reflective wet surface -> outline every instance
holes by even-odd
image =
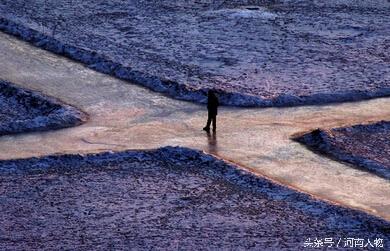
[[[82,126],[54,131],[0,137],[0,159],[24,158],[59,153],[83,153],[130,149],[147,149],[170,145],[177,145],[200,149],[235,163],[260,175],[266,176],[275,181],[333,202],[360,209],[383,218],[390,220],[390,182],[374,175],[350,167],[314,153],[290,139],[292,135],[308,131],[318,127],[327,128],[386,120],[390,120],[390,98],[375,99],[369,101],[322,106],[311,106],[288,108],[246,109],[238,108],[221,108],[218,117],[218,130],[216,134],[208,134],[201,130],[205,123],[207,116],[205,107],[186,102],[174,100],[129,83],[90,70],[79,64],[57,56],[0,33],[0,47],[1,57],[0,78],[10,81],[20,86],[26,87],[60,99],[83,110],[90,115],[90,120]]]

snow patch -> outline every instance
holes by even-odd
[[[205,176],[217,180],[227,182],[244,192],[249,192],[259,196],[265,196],[265,198],[270,200],[279,201],[314,217],[318,217],[322,220],[326,221],[328,226],[335,229],[339,229],[350,230],[364,228],[368,225],[373,229],[380,231],[389,227],[389,223],[377,218],[355,210],[338,206],[321,201],[311,196],[278,184],[261,176],[256,175],[246,170],[198,150],[180,147],[173,147],[169,146],[154,150],[115,152],[81,155],[56,155],[30,159],[0,161],[0,174],[5,176],[14,174],[23,175],[30,173],[81,172],[91,172],[104,170],[105,166],[109,166],[110,170],[114,170],[122,166],[126,169],[127,164],[139,162],[138,168],[142,172],[142,168],[148,169],[151,163],[156,163],[163,168],[194,172],[198,176]],[[190,181],[183,180],[185,186],[191,185]],[[180,200],[176,203],[189,203],[187,200],[183,201]]]
[[[207,16],[212,16],[219,15],[227,18],[231,18],[235,19],[240,18],[249,18],[258,19],[271,20],[275,20],[278,16],[278,15],[267,10],[266,8],[258,6],[243,6],[243,7],[235,9],[222,9],[214,11],[209,11],[205,12],[206,17]]]
[[[330,130],[317,129],[311,132],[295,138],[295,140],[305,145],[314,150],[338,160],[353,164],[356,167],[362,170],[368,171],[387,179],[390,179],[390,167],[389,162],[390,156],[389,145],[388,143],[390,139],[390,122],[382,121],[377,123],[368,125],[357,125],[350,127],[337,128]]]
[[[372,1],[330,1],[272,1],[262,6],[245,6],[252,1],[191,2],[185,1],[126,1],[113,0],[104,3],[88,0],[79,3],[62,0],[47,0],[44,8],[32,0],[20,5],[14,1],[6,0],[0,3],[0,29],[42,48],[79,61],[92,69],[136,83],[178,99],[204,103],[208,89],[216,89],[223,105],[248,106],[289,106],[358,100],[390,95],[390,84],[387,47],[388,27],[388,4],[384,4],[382,9]],[[268,84],[263,80],[269,76],[274,80]]]
[[[37,131],[41,131],[76,126],[86,121],[87,115],[73,107],[52,98],[46,97],[39,93],[23,89],[3,80],[0,80],[0,114],[2,119],[0,123],[0,135]]]

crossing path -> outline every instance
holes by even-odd
[[[53,131],[32,133],[0,137],[0,159],[26,158],[53,154],[76,153],[93,153],[105,151],[119,151],[127,149],[148,149],[171,145],[178,145],[202,150],[234,163],[258,175],[265,176],[274,181],[331,202],[362,210],[390,221],[390,182],[375,175],[352,168],[347,165],[316,154],[290,139],[292,135],[312,130],[318,127],[327,128],[386,120],[390,120],[390,97],[359,102],[336,104],[321,106],[309,106],[286,108],[249,109],[222,107],[218,116],[218,131],[216,135],[208,135],[200,129],[205,125],[206,113],[204,106],[182,101],[175,100],[130,83],[91,70],[78,63],[37,48],[0,32],[0,53],[1,57],[0,78],[30,89],[39,91],[46,95],[53,96],[82,110],[89,114],[89,120],[81,126]]]

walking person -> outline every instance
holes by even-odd
[[[214,91],[213,90],[209,90],[208,93],[208,100],[207,104],[208,114],[208,118],[206,126],[202,129],[205,130],[203,131],[210,132],[210,127],[212,121],[213,128],[213,132],[216,132],[216,118],[218,111],[219,101]]]

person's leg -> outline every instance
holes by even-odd
[[[213,125],[213,130],[215,133],[216,129],[216,117],[218,116],[214,115],[212,119]]]
[[[211,113],[208,113],[208,117],[206,126],[202,129],[208,131],[210,130],[210,126],[212,118],[213,117],[209,114]]]

